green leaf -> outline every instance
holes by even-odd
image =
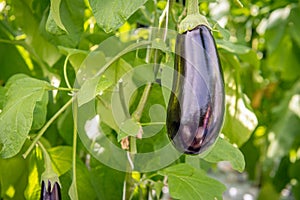
[[[78,200],[79,199],[78,196],[77,186],[76,182],[73,181],[75,180],[73,180],[69,189],[69,192],[68,193],[71,199],[74,200]]]
[[[67,31],[63,24],[61,20],[60,12],[61,0],[51,0],[50,12],[49,16],[51,14],[56,24],[63,30],[67,32]]]
[[[28,200],[35,200],[40,198],[41,188],[41,174],[43,173],[44,169],[44,161],[42,156],[42,152],[40,148],[35,148],[35,149],[30,155],[29,159],[29,163],[28,170],[29,172],[26,189],[24,192],[25,198]]]
[[[66,146],[57,146],[47,150],[51,159],[52,163],[52,167],[59,177],[60,176],[70,170],[72,166],[72,147]]]
[[[167,168],[159,172],[159,174],[168,176],[168,183],[171,196],[176,199],[193,200],[222,199],[222,193],[225,191],[226,187],[222,184],[216,180],[207,176],[204,170],[194,168],[187,164],[178,164]]]
[[[25,191],[28,175],[26,162],[21,156],[17,156],[12,158],[6,159],[1,159],[0,157],[0,189],[1,187],[0,194],[1,198],[6,199],[25,199],[24,196],[24,189]]]
[[[125,173],[116,170],[108,167],[99,163],[96,167],[92,168],[90,172],[91,182],[93,186],[93,188],[97,195],[97,199],[122,199],[123,193],[123,188],[125,177]]]
[[[32,126],[33,121],[34,117],[34,109],[38,101],[42,101],[44,94],[51,85],[47,82],[32,78],[21,74],[19,74],[12,77],[8,82],[6,86],[7,92],[7,103],[3,109],[2,113],[0,115],[0,144],[3,144],[0,154],[3,158],[11,157],[17,154],[21,149]]]
[[[75,72],[79,72],[78,71],[81,65],[84,61],[88,54],[88,51],[81,50],[60,46],[57,48],[61,51],[60,52],[67,56],[69,56],[69,60],[75,71]]]
[[[136,136],[140,133],[142,132],[142,128],[139,123],[138,123],[131,118],[126,120],[120,124],[120,129],[118,135],[118,141],[119,141],[124,138],[128,136]]]
[[[115,117],[112,111],[112,95],[120,95],[116,91],[112,91],[114,90],[113,86],[118,82],[121,77],[132,69],[131,65],[126,62],[124,59],[119,59],[111,65],[109,67],[104,73],[105,79],[106,79],[105,84],[98,84],[97,88],[100,89],[98,93],[93,91],[95,91],[95,80],[90,79],[82,84],[81,91],[83,87],[89,88],[83,85],[87,84],[94,86],[87,89],[90,91],[84,91],[89,94],[81,98],[86,100],[80,102],[81,105],[91,99],[95,97],[96,94],[99,94],[99,99],[97,106],[98,113],[100,114],[100,119],[105,123],[116,131],[119,131],[119,128],[115,121]],[[125,92],[133,88],[128,88],[133,85],[126,83],[126,89],[124,89]],[[123,117],[124,113],[119,112],[117,117],[124,119]],[[84,65],[89,66],[93,69],[93,62],[89,62],[92,64],[84,63]],[[110,84],[112,83],[111,87],[106,90],[102,90],[108,86],[107,82]],[[115,106],[122,106],[118,103],[114,105],[114,110],[118,110]],[[105,91],[100,93],[100,91]],[[98,67],[102,65],[98,65]],[[90,82],[90,84],[88,81],[92,81]],[[117,99],[119,100],[119,96]],[[91,82],[94,81],[94,83]]]
[[[73,139],[73,125],[74,125],[72,109],[70,106],[59,118],[57,122],[57,128],[60,135],[68,145],[72,145]]]
[[[0,82],[5,81],[11,76],[17,73],[23,73],[30,74],[30,72],[24,60],[18,51],[16,47],[10,44],[0,43],[0,55],[1,65]],[[1,28],[3,27],[0,27],[0,37],[4,37],[1,34]]]
[[[244,157],[240,150],[236,147],[235,147],[227,141],[226,140],[219,137],[216,143],[212,149],[203,159],[207,161],[212,163],[216,163],[220,161],[229,161],[234,169],[240,172],[242,172],[244,170],[245,166],[245,162]]]
[[[36,105],[34,109],[33,116],[33,121],[31,129],[36,130],[40,129],[45,123],[46,121],[47,110],[48,98],[48,93],[46,92],[45,91],[41,100],[36,102]]]
[[[293,39],[297,42],[298,46],[300,46],[300,37],[298,33],[299,33],[300,29],[300,20],[299,22],[300,14],[300,7],[295,7],[297,8],[293,8],[290,13],[289,20],[290,18],[291,23],[289,23],[289,30]]]
[[[132,66],[127,62],[124,59],[120,58],[111,65],[110,64],[109,68],[105,71],[104,76],[105,74],[106,78],[110,78],[110,79],[113,83],[117,83],[121,77],[122,77],[128,72],[132,70]]]
[[[64,29],[61,29],[55,21],[54,15],[52,10],[50,10],[49,15],[46,22],[46,31],[47,31],[52,34],[55,35],[59,36],[64,35],[66,31],[65,28],[63,27]]]
[[[4,107],[6,100],[6,94],[5,96],[6,91],[4,87],[0,86],[0,110],[2,110],[3,106]],[[1,114],[1,111],[0,112]]]
[[[104,0],[89,0],[93,13],[99,26],[105,30],[106,32],[110,32],[117,29],[118,28],[136,11],[148,0],[134,0],[130,1],[116,0],[112,0],[108,1]]]
[[[248,53],[251,49],[249,47],[237,44],[235,44],[229,41],[223,40],[218,40],[217,38],[216,42],[218,47],[223,49],[231,53],[240,54],[244,54]]]
[[[49,37],[51,41],[57,44],[65,46],[74,47],[78,44],[81,38],[83,31],[84,15],[85,5],[83,0],[53,0],[51,3],[49,15],[46,22],[46,31],[45,35]]]
[[[35,54],[50,66],[53,66],[61,56],[55,46],[54,46],[44,37],[42,35],[39,30],[39,20],[36,15],[35,15],[31,9],[30,1],[21,0],[19,1],[12,1],[11,3],[14,10],[14,15],[16,18],[16,23],[21,27],[23,32],[27,34],[26,43],[29,45],[25,48],[31,48],[26,50],[34,54]]]
[[[156,181],[155,183],[154,181],[154,186],[153,187],[155,191],[157,199],[160,199],[160,197],[162,190],[164,186],[164,183],[160,181]]]
[[[114,83],[107,79],[105,75],[102,75],[100,78],[98,77],[93,78],[89,79],[85,82],[84,83],[78,92],[77,96],[78,100],[78,106],[80,106],[90,101],[95,98],[98,94],[100,95]]]
[[[76,186],[78,191],[78,198],[79,200],[84,199],[96,199],[96,194],[92,184],[90,174],[87,168],[83,162],[78,158],[77,157],[76,165],[77,181],[76,185],[75,185],[71,186],[72,183],[72,170],[70,170],[66,173],[64,175],[60,176],[60,181],[62,185],[62,189],[61,191],[62,195],[62,199],[66,200],[70,199],[68,192],[70,188],[71,187],[72,187],[70,194],[75,196],[72,196],[76,198],[76,193],[74,191],[74,186]],[[99,189],[101,188],[97,188],[97,190]]]

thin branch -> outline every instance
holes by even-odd
[[[23,158],[26,159],[26,158],[32,150],[44,133],[53,122],[68,108],[68,106],[72,104],[73,98],[71,98],[67,103],[56,112],[52,118],[48,121],[47,122],[38,133],[36,137],[34,139],[32,143],[27,150],[23,155]]]

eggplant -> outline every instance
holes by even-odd
[[[224,81],[222,69],[214,39],[210,30],[206,25],[200,25],[193,29],[177,35],[175,51],[175,59],[172,90],[168,105],[166,123],[168,135],[176,149],[187,154],[200,154],[206,150],[214,144],[222,127],[225,109],[225,100]]]
[[[42,182],[42,186],[41,186],[42,188],[41,195],[40,199],[43,200],[61,200],[61,196],[60,187],[58,183],[56,181],[54,184],[52,189],[51,184],[51,183],[49,180],[47,186],[43,180]]]

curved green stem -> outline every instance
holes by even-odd
[[[67,74],[67,65],[70,55],[70,53],[66,58],[64,62],[63,71],[65,81],[68,88],[72,88],[69,82]]]
[[[27,150],[23,155],[23,158],[26,159],[26,158],[32,150],[44,133],[53,122],[66,110],[68,106],[72,104],[73,98],[71,98],[63,107],[58,110],[52,118],[48,121],[47,122],[38,133],[36,137],[34,139],[32,143]]]

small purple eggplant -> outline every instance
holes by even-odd
[[[58,183],[56,181],[53,186],[52,188],[51,183],[52,182],[48,181],[48,184],[44,184],[46,183],[43,181],[42,182],[41,198],[39,199],[44,200],[61,200],[61,196],[60,187]]]

